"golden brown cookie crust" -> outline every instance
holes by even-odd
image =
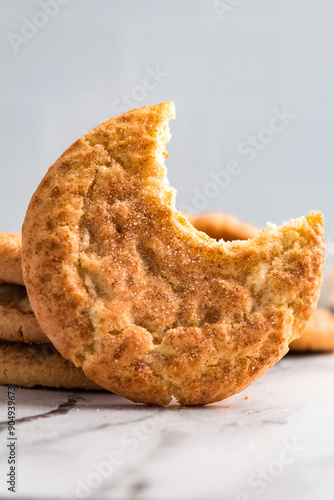
[[[15,385],[28,388],[38,386],[58,388],[95,390],[103,389],[87,378],[81,369],[76,367],[69,361],[64,359],[51,344],[41,345],[29,345],[25,344],[0,341],[0,385]]]
[[[0,339],[15,342],[49,343],[50,341],[42,331],[30,306],[23,280],[21,261],[21,256],[22,246],[20,233],[0,233]]]
[[[30,202],[23,228],[23,268],[25,281],[33,309],[42,328],[63,356],[82,366],[88,377],[104,387],[137,402],[164,405],[170,403],[173,396],[183,405],[205,404],[221,400],[241,391],[266,371],[287,352],[290,341],[299,335],[316,306],[320,289],[324,255],[323,219],[321,213],[312,213],[278,227],[271,225],[252,240],[232,242],[217,242],[197,230],[174,208],[174,192],[169,186],[164,165],[165,145],[169,140],[168,121],[175,116],[172,102],[131,111],[104,123],[71,145],[49,170]]]
[[[301,336],[290,344],[290,349],[293,351],[334,351],[334,315],[326,309],[318,308],[313,314]]]
[[[0,339],[14,342],[35,343],[50,343],[50,341],[42,331],[35,317],[34,313],[24,313],[17,309],[11,305],[0,303]]]
[[[207,213],[209,214],[198,215],[188,214],[187,217],[195,228],[218,240],[223,239],[227,241],[232,241],[238,239],[245,239],[254,238],[260,230],[259,228],[238,220],[233,215],[218,213]],[[319,308],[314,311],[311,317],[301,336],[292,342],[289,347],[292,351],[334,351],[334,315],[325,309]]]
[[[22,285],[24,285],[21,262],[21,233],[0,233],[0,281]]]
[[[198,231],[202,231],[210,237],[218,240],[223,239],[224,241],[245,240],[256,237],[260,229],[250,224],[241,221],[232,215],[214,212],[200,215],[190,214],[185,215],[188,220]]]
[[[11,284],[0,282],[0,339],[10,341],[17,342],[48,343],[50,342],[46,336],[42,331],[31,308],[27,295],[26,288],[20,285]]]

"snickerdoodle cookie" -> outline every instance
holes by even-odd
[[[20,285],[24,285],[21,262],[21,233],[0,233],[0,280],[8,283],[12,283]]]
[[[239,392],[264,373],[287,352],[289,343],[299,336],[317,304],[321,282],[324,254],[323,219],[320,213],[312,213],[278,227],[271,225],[252,240],[219,243],[198,231],[175,209],[173,189],[169,186],[164,165],[165,145],[169,141],[168,120],[174,117],[174,104],[165,103],[131,111],[105,122],[72,144],[48,171],[30,202],[23,228],[23,272],[32,307],[42,328],[62,355],[82,367],[87,376],[104,387],[137,402],[166,405],[175,397],[180,404],[205,404],[220,400]]]
[[[26,342],[49,343],[50,342],[42,331],[31,308],[27,294],[26,288],[22,285],[23,281],[21,263],[21,234],[0,233],[0,335],[0,339],[9,341]]]
[[[323,308],[317,308],[312,315],[304,330],[299,338],[292,341],[288,348],[293,351],[334,351],[334,314]],[[191,221],[195,228],[204,232],[210,236],[218,240],[222,239],[227,240],[244,239],[253,238],[258,234],[259,229],[252,225],[238,220],[237,218],[231,215],[219,213],[208,213],[200,215],[187,214],[187,218]]]
[[[19,342],[46,343],[50,342],[46,336],[42,331],[30,306],[26,292],[25,287],[4,283],[0,283],[0,340],[5,340]]]
[[[250,224],[241,221],[235,216],[228,214],[213,212],[215,213],[210,213],[198,215],[190,214],[185,214],[186,217],[196,229],[205,233],[210,237],[218,240],[222,239],[225,241],[244,240],[256,237],[260,229]]]
[[[8,342],[0,341],[0,385],[17,385],[23,387],[32,387],[37,386],[74,389],[78,388],[85,389],[102,389],[99,386],[87,378],[81,368],[77,368],[69,361],[64,359],[51,344],[26,344],[14,342]]]
[[[299,338],[295,339],[289,346],[291,351],[334,351],[334,315],[326,309],[322,308],[318,308],[313,314],[309,322]]]

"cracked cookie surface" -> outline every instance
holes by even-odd
[[[260,376],[287,352],[289,341],[298,336],[316,306],[320,288],[324,254],[323,222],[321,213],[314,213],[278,227],[271,225],[252,240],[232,242],[217,242],[197,230],[174,208],[174,190],[169,187],[164,164],[165,146],[169,139],[168,121],[175,116],[172,102],[131,111],[104,123],[72,144],[49,170],[31,200],[23,227],[23,263],[24,277],[33,309],[42,328],[62,355],[82,367],[88,377],[104,387],[137,402],[162,405],[169,404],[174,396],[180,404],[205,404],[220,400],[239,392]]]

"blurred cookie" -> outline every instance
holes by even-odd
[[[334,351],[334,315],[326,309],[318,308],[313,314],[302,335],[291,343],[289,347],[293,351]]]
[[[223,239],[224,241],[243,240],[256,237],[260,229],[250,224],[241,221],[234,216],[229,214],[217,213],[209,213],[200,215],[186,214],[186,216],[189,221],[196,229],[205,233],[210,237],[218,240]]]
[[[0,341],[0,385],[15,385],[28,388],[37,386],[72,389],[102,390],[103,389],[87,378],[81,368],[77,368],[69,361],[64,359],[51,344],[39,345],[29,345],[21,343],[15,343]]]

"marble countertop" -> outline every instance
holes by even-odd
[[[17,452],[16,493],[8,492],[6,482],[8,449],[7,405],[2,404],[0,410],[0,498],[39,499],[196,499],[243,500],[260,499],[281,500],[288,497],[297,500],[334,499],[334,354],[298,355],[289,354],[265,375],[242,393],[219,403],[200,408],[182,408],[175,406],[163,409],[151,408],[131,403],[123,398],[108,393],[16,388],[16,448]],[[7,387],[0,387],[1,402],[7,402]]]

